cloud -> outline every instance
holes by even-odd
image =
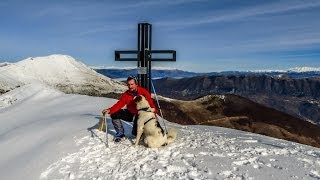
[[[249,54],[254,53],[254,54],[266,52],[279,52],[283,51],[292,50],[290,51],[297,50],[306,49],[316,47],[320,48],[320,39],[319,35],[311,36],[306,35],[302,35],[299,37],[292,37],[288,36],[284,37],[273,37],[275,38],[268,37],[257,39],[250,39],[245,42],[238,41],[233,44],[219,45],[212,46],[208,47],[203,47],[200,49],[204,52],[209,52],[213,53],[217,56],[236,56],[240,54]]]
[[[95,15],[79,16],[72,18],[76,20],[89,22],[93,20],[102,19],[113,19],[115,25],[105,25],[105,22],[101,22],[87,30],[75,34],[75,36],[84,36],[96,33],[104,32],[129,30],[137,26],[132,26],[125,22],[121,21],[121,23],[117,23],[118,20],[125,16],[129,14],[133,14],[133,16],[136,16],[135,11],[142,11],[147,8],[155,7],[160,8],[179,5],[183,4],[196,3],[205,2],[209,0],[174,0],[176,1],[168,0],[151,0],[147,1],[133,2],[131,1],[123,3],[118,3],[112,4],[108,6],[105,4],[96,5],[95,11],[101,11],[101,7],[105,8],[103,12],[107,12],[107,16],[105,13],[95,13]],[[51,11],[50,9],[46,11]]]
[[[197,25],[224,22],[240,20],[251,17],[281,13],[292,11],[304,10],[305,9],[319,7],[320,5],[320,1],[289,1],[285,2],[275,3],[270,4],[266,4],[234,10],[224,9],[226,10],[219,12],[222,14],[207,15],[200,17],[193,18],[189,19],[181,19],[173,21],[165,21],[159,22],[156,24],[163,26],[177,26],[181,28],[188,26],[193,26]]]
[[[132,3],[128,3],[121,5],[119,5],[115,8],[118,9],[127,9],[142,8],[155,6],[159,7],[160,6],[180,5],[183,4],[196,3],[210,1],[208,0],[173,0],[175,1],[169,0],[148,0],[150,1],[145,1],[135,2],[129,1]]]

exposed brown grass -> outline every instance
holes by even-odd
[[[210,125],[236,129],[261,134],[273,137],[287,140],[318,147],[320,147],[320,127],[303,120],[297,118],[276,110],[261,105],[239,96],[231,95],[226,95],[224,99],[218,96],[209,96],[191,101],[174,100],[170,101],[160,100],[160,104],[165,118],[173,122],[185,125]]]

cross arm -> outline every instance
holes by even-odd
[[[150,61],[176,61],[176,51],[174,50],[152,50],[150,51],[146,50],[147,55],[150,55],[149,60]],[[124,50],[122,51],[115,51],[115,61],[138,61],[138,57],[139,51],[133,50]]]
[[[174,50],[152,50],[150,51],[151,57],[150,61],[176,61],[176,51]],[[161,56],[165,56],[166,57],[161,57]]]
[[[137,61],[138,59],[138,55],[139,51],[131,50],[127,50],[123,51],[115,51],[115,61]]]

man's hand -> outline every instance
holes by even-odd
[[[155,112],[155,108],[151,108],[151,111],[154,112]]]
[[[109,108],[107,109],[103,109],[102,113],[103,115],[108,114],[109,114],[110,110]]]

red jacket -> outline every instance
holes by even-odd
[[[133,99],[135,96],[130,90],[127,90],[127,91],[123,93],[118,102],[111,107],[109,113],[112,114],[118,111],[126,105],[127,105],[127,109],[132,113],[135,114],[139,113],[138,112],[136,108],[136,104]],[[143,95],[149,103],[151,108],[155,108],[156,109],[150,94],[147,90],[143,88],[138,86],[137,88],[137,92],[136,96]]]

